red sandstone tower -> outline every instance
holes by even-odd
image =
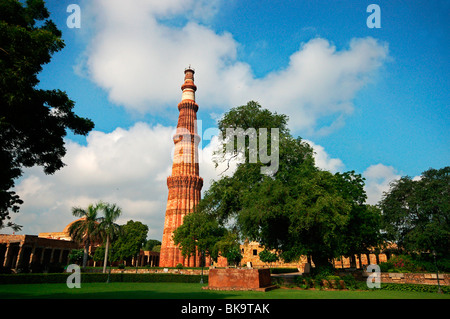
[[[172,169],[172,175],[167,178],[167,183],[169,191],[165,217],[165,221],[160,256],[160,267],[174,267],[179,263],[185,266],[190,267],[199,266],[199,256],[191,257],[188,260],[181,255],[181,251],[174,243],[172,237],[174,231],[183,223],[183,219],[185,215],[191,213],[200,200],[201,196],[201,189],[203,185],[203,179],[199,177],[198,146],[200,138],[197,132],[196,122],[198,106],[195,101],[195,92],[197,88],[194,83],[194,70],[190,67],[185,70],[185,78],[182,87],[182,99],[178,106],[179,116],[176,133],[173,138],[175,146],[174,159]]]

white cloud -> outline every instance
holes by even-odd
[[[331,158],[329,154],[326,152],[324,147],[313,142],[308,140],[303,141],[307,143],[313,148],[315,161],[317,167],[321,169],[331,171],[329,172],[335,173],[343,170],[345,167],[344,163],[338,158]]]
[[[212,154],[218,149],[219,143],[219,139],[217,135],[212,136],[209,144],[200,151],[200,163],[199,167],[200,175],[204,181],[203,191],[207,190],[211,184],[213,180],[217,180],[224,176],[231,176],[234,172],[236,168],[239,161],[235,159],[230,159],[229,164],[226,162],[219,162],[217,168],[214,160],[215,156]],[[204,138],[209,138],[205,132]]]
[[[110,100],[131,110],[142,112],[163,112],[166,106],[178,103],[176,92],[183,78],[182,70],[189,64],[196,68],[196,82],[199,89],[198,96],[203,109],[219,112],[230,107],[244,104],[250,100],[257,100],[265,107],[290,116],[290,125],[297,129],[307,129],[322,134],[327,134],[334,129],[343,125],[346,117],[354,111],[352,101],[360,88],[370,82],[371,75],[384,63],[388,53],[387,45],[372,38],[352,39],[347,49],[339,50],[327,40],[318,38],[299,45],[299,50],[291,55],[289,64],[283,69],[271,72],[262,78],[255,78],[249,64],[238,59],[237,50],[240,44],[228,32],[220,33],[200,23],[199,19],[211,19],[220,5],[220,1],[139,1],[128,1],[126,6],[122,1],[106,1],[86,2],[84,6],[88,16],[95,22],[89,26],[94,32],[83,60],[86,65],[79,66],[77,70],[86,70],[93,81],[108,92]],[[336,118],[328,127],[316,127],[318,119],[329,116]],[[183,21],[182,26],[166,23],[172,19]]]
[[[24,226],[23,232],[30,234],[52,231],[60,231],[74,218],[71,214],[71,207],[76,206],[85,207],[100,200],[115,203],[122,207],[124,214],[119,222],[125,222],[130,219],[139,220],[150,227],[149,235],[159,239],[162,232],[167,196],[167,187],[164,179],[169,175],[172,163],[171,152],[173,147],[172,136],[175,128],[159,126],[151,127],[143,123],[136,123],[132,128],[126,129],[118,128],[111,133],[91,132],[87,139],[87,145],[83,146],[71,141],[66,141],[67,151],[64,162],[68,165],[53,175],[46,175],[37,167],[25,170],[24,176],[15,189],[24,202],[18,215],[12,215],[16,223]],[[169,173],[163,177],[162,172]]]
[[[137,123],[129,129],[118,128],[109,134],[93,130],[87,137],[87,145],[83,146],[70,140],[66,140],[67,153],[63,161],[68,165],[53,175],[45,175],[40,167],[25,170],[23,178],[18,182],[15,190],[24,202],[19,213],[12,216],[14,222],[24,226],[22,232],[28,234],[37,234],[41,232],[59,232],[74,219],[70,209],[75,206],[86,207],[101,200],[116,204],[122,208],[123,214],[117,222],[122,225],[131,219],[140,221],[149,226],[149,237],[161,240],[168,193],[166,179],[171,173],[174,146],[172,138],[176,128],[160,126],[150,127],[144,123]],[[208,189],[212,179],[218,179],[220,173],[226,169],[223,163],[216,169],[211,156],[218,144],[218,139],[208,129],[203,132],[204,144],[210,143],[200,151],[200,176],[204,178],[203,190]],[[235,163],[231,163],[231,167],[226,174],[230,174],[234,171]]]
[[[389,184],[395,180],[401,177],[395,168],[391,166],[387,166],[383,164],[379,163],[379,164],[369,166],[362,174],[365,179],[366,179],[365,188],[368,198],[366,202],[373,205],[378,203],[382,198],[383,192],[387,192],[389,189]]]

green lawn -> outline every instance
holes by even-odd
[[[450,299],[449,294],[376,290],[368,291],[331,291],[287,289],[277,289],[266,292],[238,291],[216,291],[202,290],[202,284],[182,283],[83,283],[80,288],[69,289],[65,284],[27,284],[0,285],[0,300],[5,299],[99,299],[210,299]]]

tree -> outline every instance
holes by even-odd
[[[146,241],[144,245],[144,250],[149,251],[156,251],[157,247],[161,245],[161,241],[153,239],[150,239]]]
[[[439,169],[430,169],[422,173],[420,180],[413,180],[407,175],[391,183],[389,191],[384,194],[379,206],[382,211],[382,224],[388,240],[397,244],[398,248],[411,252],[435,252],[447,258],[450,254],[449,250],[450,244],[450,166]]]
[[[302,255],[310,255],[316,267],[328,266],[332,258],[337,257],[342,247],[342,234],[348,222],[351,209],[351,204],[342,197],[335,185],[335,176],[329,172],[317,170],[307,177],[301,175],[297,175],[297,182],[282,185],[284,186],[287,195],[279,216],[275,216],[275,220],[266,222],[267,224],[281,222],[286,225],[285,234],[278,235],[269,242],[262,244],[269,249],[281,249],[281,256],[284,260],[291,261],[297,260]],[[279,241],[278,246],[274,245],[277,239]]]
[[[246,105],[233,108],[220,119],[218,126],[224,138],[216,154],[218,163],[227,161],[241,154],[248,158],[238,164],[233,176],[223,176],[218,180],[213,182],[198,205],[198,210],[216,219],[220,225],[235,229],[241,237],[258,242],[268,250],[275,250],[282,259],[287,262],[296,260],[303,255],[311,256],[316,267],[327,266],[330,260],[339,256],[345,249],[349,251],[357,248],[344,245],[345,234],[351,236],[349,226],[356,223],[359,209],[369,209],[364,206],[365,197],[363,179],[352,172],[334,174],[317,168],[314,161],[313,149],[299,137],[294,139],[287,128],[287,117],[264,109],[256,102],[252,101]],[[276,150],[279,156],[279,165],[278,170],[269,175],[261,174],[262,161],[259,157],[255,164],[247,160],[252,153],[250,139],[258,135],[264,128],[268,133],[270,128],[279,128],[279,145],[270,145],[271,151]],[[236,137],[227,136],[227,128],[241,128],[240,132],[254,133],[245,136],[246,142],[244,147],[239,148],[237,144],[230,150],[228,142]],[[365,215],[361,214],[362,220],[357,221],[365,223]],[[362,241],[366,246],[372,243]]]
[[[259,253],[259,257],[262,262],[267,263],[272,263],[278,261],[279,259],[276,253],[273,253],[265,249]]]
[[[120,208],[115,204],[103,203],[102,201],[99,205],[100,209],[104,212],[104,216],[99,219],[100,223],[99,224],[99,231],[102,237],[106,239],[105,248],[104,262],[103,269],[103,273],[106,273],[106,267],[108,259],[109,248],[111,239],[116,237],[119,233],[120,229],[119,225],[114,222],[118,219],[122,212]]]
[[[212,218],[203,212],[194,211],[194,212],[186,215],[183,220],[183,224],[174,231],[173,238],[175,244],[180,246],[182,255],[187,258],[201,254],[202,260],[204,256],[211,256],[212,259],[216,261],[219,255],[218,242],[222,240],[226,234],[226,230],[224,227],[220,226],[216,219]]]
[[[98,211],[100,207],[97,203],[97,205],[90,204],[87,209],[83,209],[79,207],[72,207],[72,213],[73,215],[80,218],[71,224],[69,228],[69,234],[71,238],[75,241],[84,244],[83,268],[86,267],[89,252],[89,248],[91,244],[100,240],[99,227],[100,218],[98,216]]]
[[[341,238],[341,255],[348,256],[354,263],[354,254],[367,254],[379,248],[382,243],[383,239],[380,231],[381,227],[381,211],[375,206],[369,205],[365,203],[367,197],[364,188],[364,180],[361,175],[351,171],[352,172],[335,173],[336,181],[336,186],[342,195],[350,204],[351,208],[348,222],[344,229]]]
[[[93,255],[92,254],[92,259],[96,262],[104,262],[105,260],[105,243],[104,243],[100,246],[96,247],[96,248]],[[109,259],[114,261],[116,261],[112,258]]]
[[[79,264],[83,262],[84,253],[83,249],[74,249],[69,253],[68,258],[70,263],[74,263]]]
[[[230,264],[236,267],[238,266],[241,261],[243,257],[239,248],[240,247],[234,246],[227,249],[223,252],[223,256],[227,259],[228,264]]]
[[[234,230],[229,230],[224,227],[224,235],[216,242],[215,246],[216,256],[222,256],[226,258],[229,265],[230,264],[236,266],[239,264],[243,257],[240,249],[239,234]],[[213,260],[217,262],[217,257]]]
[[[120,234],[117,239],[112,246],[114,251],[113,256],[114,260],[127,260],[134,256],[137,256],[145,244],[148,231],[148,226],[145,225],[138,221],[129,220],[126,224],[121,226],[121,230]],[[155,246],[157,241],[154,242]]]
[[[49,63],[53,54],[64,48],[64,43],[61,37],[61,32],[49,18],[49,13],[46,8],[43,0],[27,0],[25,6],[19,0],[1,0],[0,5],[0,157],[0,228],[9,227],[18,230],[22,226],[6,221],[10,218],[10,212],[17,213],[23,202],[15,192],[10,190],[14,187],[14,180],[21,176],[23,167],[43,166],[45,174],[52,174],[64,166],[62,159],[66,152],[63,139],[69,129],[76,134],[85,135],[95,126],[91,120],[78,116],[73,112],[74,102],[61,90],[45,90],[37,88],[39,81],[37,77],[43,65]]]

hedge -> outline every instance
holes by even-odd
[[[201,275],[166,274],[137,274],[119,273],[109,274],[109,282],[172,282],[185,283],[200,283]],[[0,284],[26,284],[59,283],[66,283],[69,273],[51,273],[44,274],[38,273],[40,274],[16,274],[0,275]],[[106,282],[108,278],[108,274],[98,273],[81,273],[81,283]],[[208,276],[204,274],[203,279],[204,284],[208,282]]]

